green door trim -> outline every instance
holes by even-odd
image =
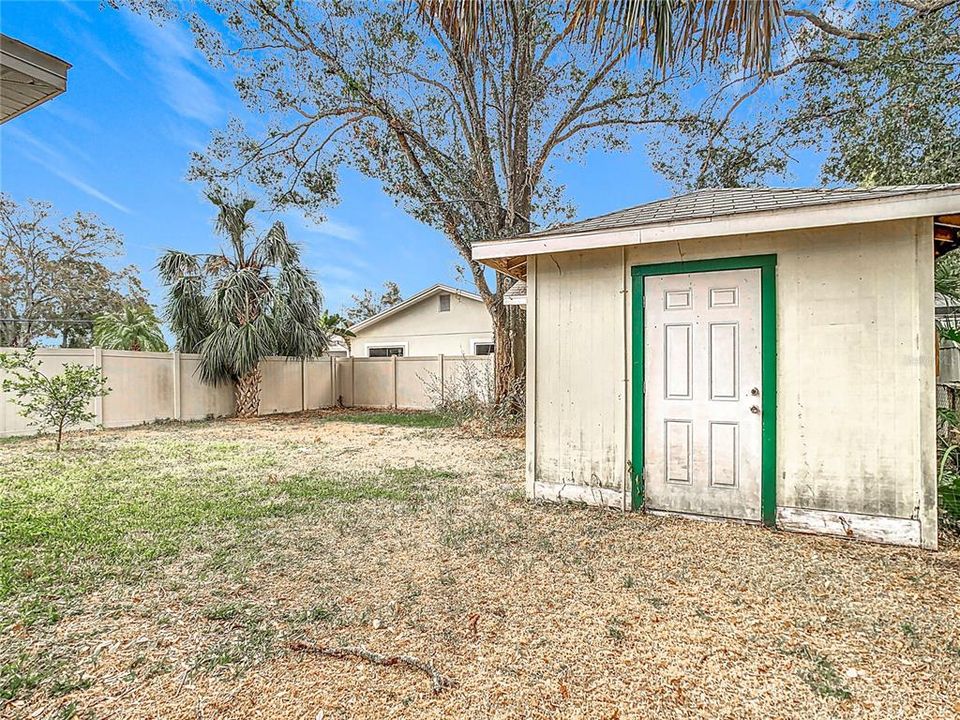
[[[632,449],[632,505],[634,509],[642,508],[644,501],[644,304],[644,280],[647,276],[748,269],[759,269],[761,273],[762,426],[761,431],[761,518],[764,525],[773,526],[776,520],[777,369],[776,254],[650,264],[632,267]]]

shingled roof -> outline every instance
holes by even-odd
[[[955,189],[960,190],[960,183],[951,184],[900,186],[882,186],[871,188],[719,188],[699,190],[666,199],[651,202],[603,215],[553,227],[520,236],[514,239],[614,230],[632,227],[696,220],[758,212],[766,212],[848,202],[889,198],[931,191]]]
[[[660,242],[711,238],[727,235],[769,233],[801,229],[930,217],[932,224],[935,253],[939,254],[960,247],[960,183],[932,185],[891,186],[868,188],[754,188],[704,189],[567,224],[555,226],[524,235],[472,244],[472,258],[500,272],[518,279],[526,279],[527,258],[533,255]]]

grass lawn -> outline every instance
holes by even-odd
[[[447,428],[455,426],[455,421],[448,416],[430,412],[364,411],[366,412],[344,412],[332,416],[335,421],[404,427],[431,428]]]
[[[529,503],[522,496],[522,448],[516,441],[471,438],[437,424],[436,416],[386,412],[172,425],[74,435],[58,457],[47,440],[24,439],[0,443],[0,717],[298,718],[383,717],[689,718],[698,716],[820,718],[951,717],[960,707],[960,551],[926,552],[775,533],[761,529]],[[456,680],[458,687],[433,695],[426,675],[408,668],[302,654],[290,646],[302,639],[326,646],[361,645],[377,653],[415,655]]]

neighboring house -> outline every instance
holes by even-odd
[[[937,374],[938,384],[951,385],[956,386],[960,385],[960,347],[957,343],[942,337],[938,337]],[[942,326],[953,329],[960,327],[960,305],[953,299],[939,294],[935,294],[935,311],[938,326]]]
[[[935,548],[937,544],[937,489],[933,262],[936,254],[960,243],[960,184],[866,189],[732,189],[704,190],[521,237],[475,244],[472,257],[526,282],[527,349],[527,496],[582,501],[619,508],[756,522],[788,529]]]
[[[54,56],[39,50],[6,35],[0,35],[0,123],[4,123],[66,91],[67,75],[70,64]]]
[[[350,355],[349,347],[345,339],[335,335],[330,338],[330,341],[328,347],[324,354],[325,356],[338,357],[346,357]]]
[[[355,337],[350,338],[350,355],[360,357],[463,355],[487,355],[493,353],[493,335],[490,315],[479,295],[445,285],[437,284],[382,312],[351,327]]]

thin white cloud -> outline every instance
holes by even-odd
[[[4,138],[13,138],[19,143],[18,147],[25,156],[51,173],[90,196],[124,213],[133,214],[130,209],[110,196],[91,185],[69,170],[70,160],[56,148],[38,139],[31,134],[17,127],[5,127],[3,131]]]
[[[130,80],[130,76],[120,63],[104,48],[98,42],[89,42],[87,45],[88,50],[97,58],[118,75],[127,80]]]
[[[325,265],[322,267],[314,270],[314,275],[322,281],[328,280],[332,282],[355,282],[361,279],[361,274],[357,271],[353,269],[339,265]]]
[[[55,139],[57,148],[40,140],[30,133],[17,127],[7,127],[1,132],[0,136],[11,136],[20,143],[29,145],[41,154],[46,160],[45,164],[51,164],[64,165],[68,163],[70,158],[78,158],[86,162],[90,162],[92,157],[75,143],[60,136]],[[64,149],[69,152],[69,157],[63,153]]]
[[[86,115],[77,111],[70,107],[69,103],[60,102],[58,97],[51,101],[44,103],[31,112],[48,113],[62,121],[67,127],[62,128],[71,130],[82,129],[91,132],[99,132],[99,127],[94,121],[92,115]]]
[[[203,76],[205,68],[205,60],[194,47],[191,36],[185,28],[173,22],[158,25],[149,19],[133,13],[125,13],[127,24],[144,49],[147,63],[153,71],[153,79],[158,84],[161,97],[173,110],[183,117],[199,121],[209,126],[217,124],[224,116],[223,101]]]
[[[321,234],[357,244],[363,244],[362,237],[362,231],[357,227],[347,224],[330,220],[326,220],[317,224],[311,226],[307,225],[307,230],[313,230]]]
[[[88,195],[105,203],[126,214],[133,214],[130,209],[94,187],[85,182],[79,178],[56,168],[47,166],[48,170],[55,175]]]
[[[76,16],[84,19],[89,22],[90,18],[78,4],[67,0],[61,0],[61,5],[70,12]]]
[[[131,79],[127,71],[119,61],[113,56],[99,39],[81,25],[71,21],[62,21],[58,23],[58,27],[63,35],[72,38],[77,46],[83,48],[85,53],[96,58],[118,75],[127,80]],[[72,7],[68,2],[63,5],[69,8],[82,17],[86,18],[83,12]]]

